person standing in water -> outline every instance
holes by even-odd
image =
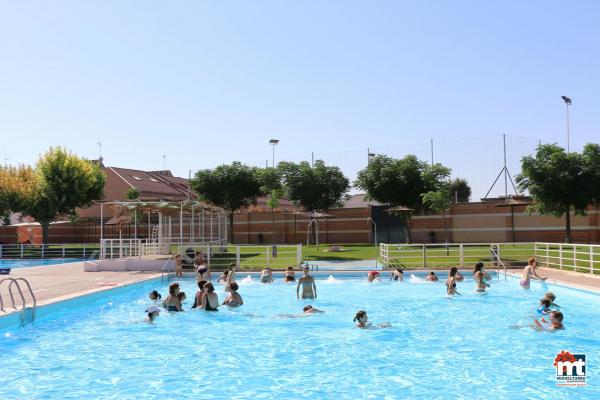
[[[183,277],[183,271],[182,260],[181,255],[177,254],[175,257],[175,267],[176,277],[179,278]]]
[[[204,295],[202,298],[202,302],[200,308],[206,311],[218,311],[219,302],[217,294],[214,291],[214,287],[212,283],[209,282],[204,285]]]
[[[260,279],[261,283],[265,283],[265,284],[269,283],[273,283],[273,276],[270,267],[266,267],[265,269],[261,271]]]
[[[450,296],[455,295],[459,295],[459,294],[456,289],[456,284],[458,271],[457,267],[452,267],[450,270],[449,275],[446,281],[447,291],[447,295]]]
[[[539,276],[536,271],[537,262],[535,258],[531,257],[528,261],[528,264],[523,271],[523,274],[521,278],[520,283],[521,287],[526,290],[530,289],[530,284],[532,278],[543,282],[548,278]]]
[[[303,268],[303,276],[298,279],[298,283],[296,293],[297,291],[297,298],[300,298],[300,287],[302,287],[302,299],[307,299],[305,298],[313,299],[317,298],[317,292],[314,277],[310,275],[309,269],[308,265]]]
[[[485,282],[485,278],[484,265],[482,262],[478,262],[475,267],[475,268],[473,272],[473,276],[476,284],[475,291],[481,293],[485,292],[487,287],[491,286]]]

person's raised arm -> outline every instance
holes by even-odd
[[[312,280],[312,286],[315,299],[316,297],[317,299],[317,295],[316,284],[314,278]]]
[[[297,298],[299,298],[299,291],[302,279],[303,278],[299,278],[298,280],[296,292],[297,294]]]

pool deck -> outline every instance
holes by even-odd
[[[1,275],[0,279],[7,278],[24,278],[28,280],[36,297],[38,307],[84,295],[102,291],[147,280],[161,276],[161,273],[132,271],[114,272],[107,271],[97,272],[84,272],[83,262],[72,263],[28,268],[14,268],[9,275]],[[0,311],[0,318],[13,312],[6,282],[0,287],[0,294],[4,302],[4,312]],[[23,291],[29,306],[31,305],[30,293]],[[13,294],[17,297],[17,292],[13,288]],[[20,300],[15,299],[16,304],[20,304]]]
[[[543,277],[548,277],[547,282],[553,284],[564,284],[573,287],[593,292],[600,293],[600,276],[575,272],[542,267],[537,267],[536,269],[539,275]],[[508,274],[513,276],[520,277],[522,273],[523,269],[514,269],[508,270]]]

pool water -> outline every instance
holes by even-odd
[[[27,260],[21,259],[0,259],[0,268],[21,268],[52,265],[67,263],[83,261],[85,259],[69,258],[61,258],[57,259],[31,259]]]
[[[521,399],[600,398],[597,367],[600,356],[600,331],[598,325],[599,296],[562,287],[534,285],[530,291],[521,290],[516,279],[495,281],[486,295],[475,294],[471,277],[457,285],[462,297],[446,298],[444,283],[424,283],[421,279],[368,284],[364,273],[360,278],[340,277],[334,278],[318,277],[318,300],[296,300],[295,286],[278,283],[266,285],[237,277],[245,304],[237,309],[222,309],[214,314],[190,309],[196,289],[195,281],[183,280],[180,286],[189,295],[184,305],[186,312],[174,314],[162,313],[154,325],[143,323],[148,291],[156,288],[164,295],[167,290],[159,280],[133,286],[124,293],[105,296],[41,318],[30,326],[0,331],[0,353],[2,357],[0,399],[301,399],[410,398]],[[510,328],[516,324],[529,322],[545,290],[553,290],[564,312],[566,330],[554,333]],[[587,354],[587,387],[556,387],[553,359],[561,350]],[[372,323],[391,322],[392,328],[376,330],[356,329],[352,321],[355,311],[366,310]],[[310,303],[327,313],[290,319],[289,314],[300,314],[303,306]],[[224,298],[223,285],[217,285],[219,300]]]

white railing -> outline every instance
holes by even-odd
[[[184,264],[193,264],[193,260],[196,252],[201,251],[205,259],[211,267],[224,268],[235,262],[238,267],[253,268],[262,268],[266,267],[275,268],[284,268],[288,266],[298,266],[302,261],[302,245],[278,245],[264,246],[242,245],[201,245],[186,244],[177,247],[177,254],[181,255]]]
[[[581,272],[594,274],[600,272],[600,245],[569,244],[536,242],[534,252],[539,264],[544,266],[577,272]]]
[[[384,266],[388,267],[397,266],[426,268],[430,266],[457,266],[462,267],[471,266],[481,261],[495,266],[499,264],[505,266],[526,264],[528,258],[534,255],[534,243],[479,243],[417,244],[388,244],[380,243],[380,258]]]
[[[38,245],[32,244],[0,244],[0,259],[16,258],[23,259],[67,258],[79,258],[83,259],[87,258],[96,251],[99,250],[99,243],[86,243],[78,244],[71,243],[69,244],[42,244]]]
[[[100,259],[110,259],[130,257],[142,257],[142,239],[103,239],[101,242],[101,246]]]

